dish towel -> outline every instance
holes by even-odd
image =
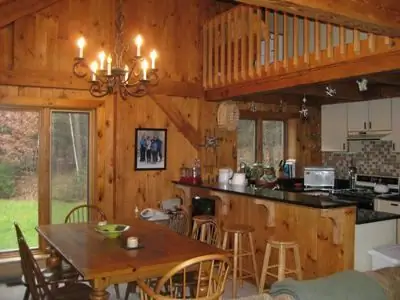
[[[387,300],[387,298],[382,287],[375,280],[361,272],[349,270],[337,273],[326,277],[310,280],[299,281],[292,279],[287,279],[273,284],[269,292],[271,296],[276,296],[284,294],[292,296],[296,300],[381,300]]]

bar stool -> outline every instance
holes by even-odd
[[[223,227],[223,231],[224,235],[222,247],[225,251],[226,250],[233,252],[233,268],[232,297],[236,299],[237,293],[237,281],[240,280],[241,284],[243,279],[247,278],[254,277],[258,288],[259,284],[259,279],[257,273],[257,265],[255,256],[255,252],[252,233],[255,229],[251,226],[242,224],[234,224],[232,225],[227,225]],[[243,268],[243,257],[247,257],[251,256],[253,268],[253,271],[245,270]],[[243,248],[243,240],[242,242],[243,235],[247,235],[249,243],[250,251],[245,251]],[[229,234],[233,234],[233,249],[227,249],[227,246]]]
[[[299,247],[297,243],[293,241],[286,242],[282,241],[268,241],[266,246],[259,288],[259,293],[263,293],[266,279],[266,276],[269,275],[275,278],[279,281],[283,280],[287,274],[296,274],[298,280],[302,280],[302,274],[300,258]],[[294,260],[295,264],[295,270],[286,268],[286,249],[293,249]],[[278,250],[278,264],[274,265],[269,265],[270,256],[273,248]],[[273,268],[277,268],[277,273],[268,272]]]
[[[192,238],[196,232],[198,232],[199,229],[198,229],[203,223],[211,221],[216,222],[216,220],[215,216],[209,215],[200,215],[196,216],[193,216],[192,219],[193,223],[192,230],[192,234],[191,232]]]

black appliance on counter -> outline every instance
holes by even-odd
[[[203,197],[195,196],[192,200],[192,216],[206,215],[215,216],[215,200],[213,199]]]
[[[372,210],[374,210],[374,199],[380,197],[387,197],[397,195],[399,195],[399,189],[400,179],[397,177],[382,176],[366,175],[361,175],[357,174],[355,180],[355,189],[341,189],[332,191],[332,200],[340,202],[354,202],[358,208]],[[388,188],[388,193],[379,193],[373,192],[376,184],[386,185]]]

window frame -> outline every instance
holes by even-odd
[[[288,119],[295,117],[293,114],[287,113],[261,112],[253,112],[246,110],[240,110],[240,120],[255,120],[255,154],[256,162],[260,162],[263,161],[263,137],[262,130],[263,132],[262,121],[279,121],[283,122],[283,130],[284,134],[283,141],[283,155],[282,159],[286,160],[288,157]]]
[[[17,96],[0,99],[0,109],[8,110],[33,111],[39,112],[39,137],[39,144],[37,169],[38,177],[38,225],[50,224],[51,220],[51,185],[51,172],[51,116],[53,111],[60,112],[82,112],[89,113],[89,139],[90,143],[89,148],[88,203],[93,204],[95,200],[96,182],[96,163],[97,159],[96,152],[97,112],[98,108],[104,104],[104,100],[90,100],[76,101],[68,99],[51,99],[48,102],[42,98],[34,98]],[[18,250],[6,251],[0,252],[0,260],[18,258],[19,254]],[[45,252],[47,245],[43,238],[39,237],[38,247],[32,249],[34,254],[42,254]]]

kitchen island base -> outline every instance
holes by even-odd
[[[271,239],[283,241],[294,241],[298,243],[300,250],[300,257],[304,280],[325,276],[342,270],[353,269],[354,263],[354,247],[356,210],[355,206],[335,206],[331,208],[320,208],[286,203],[277,199],[269,199],[243,193],[225,191],[200,185],[186,185],[177,183],[176,187],[182,190],[184,195],[184,206],[191,207],[191,200],[194,196],[207,197],[215,199],[216,219],[219,225],[239,223],[253,226],[255,230],[253,235],[254,239],[257,265],[262,267],[265,248],[267,241]],[[287,268],[295,268],[293,255],[288,255]],[[278,260],[277,255],[271,255],[271,264],[276,264]],[[251,268],[251,262],[246,260],[244,264],[247,269]]]

